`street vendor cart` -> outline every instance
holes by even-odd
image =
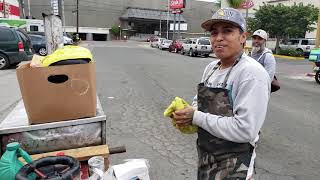
[[[24,150],[31,154],[36,154],[55,151],[91,146],[106,144],[106,117],[101,106],[99,99],[97,97],[97,109],[96,107],[97,115],[94,117],[86,118],[55,122],[41,124],[29,125],[27,116],[22,99],[0,124],[0,155],[4,152],[7,144],[11,142],[19,142]]]

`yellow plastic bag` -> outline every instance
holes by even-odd
[[[190,125],[182,127],[180,127],[176,124],[176,120],[175,119],[171,117],[176,110],[180,110],[185,108],[186,107],[190,105],[186,102],[186,101],[179,97],[175,97],[175,98],[169,106],[164,112],[164,116],[166,117],[170,117],[172,120],[172,122],[173,126],[180,130],[182,133],[187,134],[192,134],[197,132],[198,127],[194,125]]]

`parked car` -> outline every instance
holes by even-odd
[[[203,55],[206,57],[208,57],[211,52],[212,54],[212,48],[211,43],[209,39],[210,38],[191,38],[186,41],[186,42],[182,44],[183,48],[182,46],[181,54],[186,54],[190,56],[194,56]]]
[[[63,33],[63,37],[64,45],[73,45],[74,43],[71,35],[67,33]],[[43,32],[28,32],[28,34],[36,35],[40,35],[44,37],[45,37],[45,33]]]
[[[159,45],[159,49],[162,50],[169,49],[169,47],[172,42],[172,40],[163,40],[161,44]]]
[[[31,42],[29,38],[26,34],[22,29],[18,29],[6,27],[0,27],[0,69],[4,69],[9,67],[10,65],[14,65],[18,64],[22,61],[30,60],[33,56],[33,52]]]
[[[153,39],[155,40],[151,42],[150,46],[153,47],[159,48],[159,46],[161,43],[165,38],[156,38],[158,39]]]
[[[154,36],[150,36],[152,37],[147,38],[147,42],[152,42],[159,38],[160,37]]]
[[[37,53],[42,56],[46,56],[47,54],[46,44],[46,40],[44,36],[33,34],[29,34],[29,36],[31,40],[32,45],[36,53]]]
[[[310,53],[311,49],[313,49],[315,46],[315,39],[299,38],[295,38],[297,39],[290,39],[286,41],[282,41],[279,46],[281,50],[282,49],[294,49],[299,52],[303,52],[307,57]]]
[[[183,46],[181,45],[186,41],[184,40],[180,39],[182,40],[174,40],[170,45],[168,50],[169,52],[173,52],[177,53],[180,52]]]
[[[63,36],[64,40],[64,45],[73,45],[73,40],[70,38],[66,36]]]

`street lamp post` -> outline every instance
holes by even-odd
[[[119,40],[121,40],[121,26],[120,25],[118,26],[119,28],[120,35]]]

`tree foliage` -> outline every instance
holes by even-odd
[[[270,35],[277,38],[276,49],[278,49],[279,45],[279,40],[282,38],[299,38],[304,37],[306,32],[309,32],[315,29],[314,26],[316,22],[318,17],[319,9],[310,4],[305,6],[303,3],[296,4],[296,3],[292,6],[285,6],[281,4],[275,5],[265,4],[262,6],[260,6],[258,10],[256,9],[255,17],[251,18],[248,18],[248,31],[252,33],[253,32],[258,29],[263,29],[267,31]]]
[[[241,4],[245,1],[243,0],[227,0],[228,3],[230,7],[237,9],[240,8]]]
[[[115,25],[111,27],[111,31],[113,35],[118,36],[120,35],[120,27],[119,27]]]

